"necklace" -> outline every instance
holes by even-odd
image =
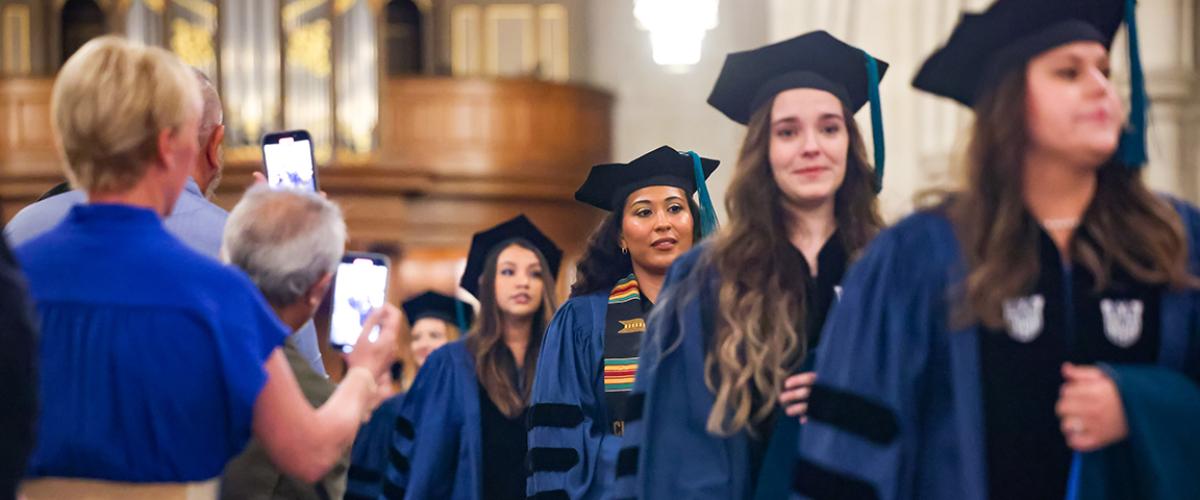
[[[1072,217],[1070,218],[1056,218],[1044,219],[1041,221],[1042,225],[1046,230],[1051,231],[1073,230],[1079,226],[1080,220],[1078,217]]]

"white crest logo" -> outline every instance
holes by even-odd
[[[1103,299],[1100,304],[1106,337],[1115,345],[1122,348],[1128,348],[1138,341],[1141,335],[1144,304],[1139,300],[1121,300]]]
[[[1022,343],[1029,343],[1038,337],[1043,328],[1043,313],[1045,301],[1042,295],[1038,294],[1026,297],[1006,300],[1003,305],[1003,315],[1008,327],[1008,334],[1015,340]]]
[[[834,288],[835,295],[837,300],[840,301],[842,297],[843,292],[843,288],[839,285],[835,285]]]

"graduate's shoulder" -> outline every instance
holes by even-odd
[[[470,358],[470,354],[466,346],[466,339],[460,339],[446,344],[441,347],[436,349],[427,357],[426,361],[420,369],[424,370],[427,368],[433,369],[450,367],[463,362]]]
[[[1179,216],[1190,241],[1195,241],[1200,238],[1200,208],[1189,202],[1172,195],[1164,193],[1159,193],[1160,198],[1166,201],[1176,212]]]
[[[691,249],[675,259],[668,271],[668,275],[671,281],[675,281],[690,276],[694,273],[704,268],[704,265],[708,260],[707,256],[712,252],[714,243],[711,238],[696,245]]]
[[[923,273],[937,269],[944,269],[960,259],[960,249],[953,225],[943,207],[936,207],[919,210],[879,233],[869,246],[864,260],[887,261],[904,264],[899,267],[914,273]]]
[[[398,413],[406,413],[414,406],[422,406],[432,398],[438,399],[445,396],[442,391],[456,387],[465,378],[474,377],[474,365],[469,352],[466,348],[465,339],[461,339],[446,344],[434,350],[427,358],[418,371],[413,384],[403,396],[396,399],[395,403],[399,409]]]
[[[602,307],[607,304],[607,300],[610,293],[608,290],[602,290],[575,296],[570,298],[561,305],[555,315],[573,316],[576,321],[584,321],[589,322],[594,309],[598,307]]]
[[[562,304],[556,313],[551,329],[571,329],[570,333],[566,331],[559,332],[560,335],[573,335],[577,341],[586,339],[590,340],[591,335],[603,321],[603,315],[606,310],[609,293],[606,289],[586,294],[572,297]]]

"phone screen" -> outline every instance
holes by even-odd
[[[284,188],[308,191],[316,191],[314,165],[312,154],[312,145],[310,140],[290,137],[279,137],[277,142],[268,142],[263,144],[264,161],[266,165],[268,184],[271,188]]]
[[[347,255],[339,265],[336,273],[331,324],[330,341],[334,348],[347,352],[351,352],[362,331],[363,325],[372,311],[384,304],[389,272],[386,259],[381,257],[373,258],[369,256]],[[368,334],[377,337],[379,332],[377,327]]]

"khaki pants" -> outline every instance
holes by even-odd
[[[215,479],[203,482],[183,483],[127,483],[98,480],[67,478],[44,478],[25,481],[21,484],[20,493],[26,500],[57,500],[61,499],[80,500],[216,500],[219,489],[219,481]]]

